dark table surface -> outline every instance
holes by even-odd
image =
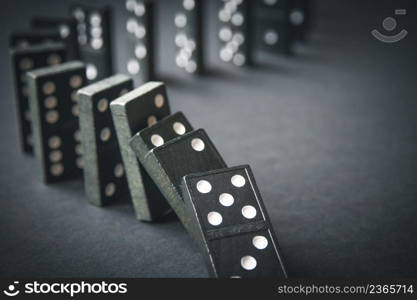
[[[200,78],[187,77],[175,70],[172,20],[175,12],[170,1],[159,1],[159,73],[167,85],[173,111],[183,111],[196,128],[205,128],[230,166],[247,163],[251,165],[278,238],[289,274],[298,277],[338,276],[417,276],[417,149],[416,26],[410,19],[416,19],[415,5],[408,1],[359,1],[341,1],[319,0],[316,5],[317,21],[308,43],[298,45],[294,57],[276,57],[260,56],[260,63],[254,68],[236,69],[223,66],[217,58],[214,7],[206,7],[211,17],[207,22],[210,73]],[[0,276],[183,277],[206,277],[207,273],[197,247],[174,216],[156,224],[142,223],[136,220],[130,203],[119,203],[103,208],[92,207],[85,199],[82,180],[46,186],[39,182],[36,160],[19,153],[13,89],[8,58],[7,31],[26,28],[30,16],[51,13],[58,16],[65,14],[70,1],[16,1],[4,1],[0,19],[1,58],[0,88]],[[410,31],[408,37],[397,44],[383,44],[369,35],[396,8],[408,8],[408,16],[398,17],[399,25]],[[120,72],[126,59],[122,15],[123,4],[121,0],[116,6],[117,33],[114,45]],[[89,1],[111,3],[116,1]]]

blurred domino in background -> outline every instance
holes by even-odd
[[[220,23],[218,31],[218,36],[220,43],[219,57],[222,61],[233,64],[237,66],[251,65],[252,61],[253,50],[252,43],[252,34],[251,30],[252,20],[251,14],[252,14],[253,1],[249,0],[236,1],[234,0],[229,0],[225,1],[219,1],[218,18]]]
[[[254,10],[254,25],[252,29],[255,37],[254,42],[254,46],[257,50],[267,52],[273,54],[291,54],[293,49],[294,35],[294,29],[290,21],[290,15],[293,3],[293,0],[263,0],[261,1],[257,1]]]
[[[58,43],[62,41],[61,35],[58,32],[50,30],[45,30],[43,31],[35,31],[15,32],[11,33],[9,37],[9,46],[11,49],[16,48],[20,49],[52,42]]]
[[[231,168],[218,170],[185,176],[182,181],[182,192],[187,210],[191,217],[191,225],[197,234],[210,274],[214,277],[239,278],[278,277],[286,277],[286,273],[279,253],[277,240],[249,165]]]
[[[85,71],[85,65],[80,62],[68,62],[55,66],[37,69],[28,73],[29,93],[29,97],[32,117],[35,149],[36,156],[40,162],[41,166],[41,177],[45,183],[49,183],[61,181],[71,178],[77,177],[81,175],[83,166],[81,140],[78,117],[79,113],[78,101],[76,97],[76,91],[86,84]]]
[[[130,143],[134,152],[148,173],[160,190],[183,224],[193,237],[196,237],[196,233],[193,229],[191,222],[192,216],[186,211],[181,192],[181,181],[183,176],[194,173],[218,169],[227,167],[224,160],[205,131],[201,129],[188,132],[166,142],[154,136],[161,130],[158,128],[149,127],[148,134],[140,133],[134,136]],[[149,142],[149,135],[151,140],[154,139],[153,148],[148,148]],[[166,121],[165,126],[171,127],[170,121]]]

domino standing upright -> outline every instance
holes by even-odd
[[[140,164],[128,142],[135,133],[149,126],[156,124],[161,119],[171,114],[166,91],[164,84],[160,82],[149,82],[113,101],[110,105],[125,168],[131,197],[137,218],[143,221],[153,221],[162,216],[169,213],[171,209],[155,184],[144,169]]]
[[[154,3],[149,1],[126,0],[126,10],[128,14],[126,21],[126,29],[127,33],[129,57],[126,66],[127,72],[135,78],[135,83],[139,85],[151,80],[155,80],[155,65],[154,56],[155,48],[154,41],[155,37],[154,22]]]
[[[109,7],[95,8],[79,4],[73,7],[71,11],[77,22],[78,41],[80,48],[80,58],[86,63],[87,79],[91,81],[100,80],[113,75],[112,51],[111,44],[111,11]]]
[[[12,48],[27,48],[27,47],[39,45],[51,43],[60,43],[62,40],[61,36],[58,32],[52,31],[29,31],[25,32],[15,32],[9,35],[9,47]]]
[[[251,17],[253,1],[249,0],[236,1],[232,0],[225,1],[222,1],[218,12],[218,18],[220,23],[218,35],[221,45],[219,53],[220,59],[225,62],[230,62],[237,66],[250,65],[253,61],[252,37],[251,26],[252,26]]]
[[[292,0],[262,0],[255,3],[253,22],[254,22],[254,33],[255,37],[254,42],[254,49],[274,54],[291,54],[293,49],[292,48],[294,40],[294,29],[290,21],[290,14],[293,3]]]
[[[76,177],[81,175],[83,165],[78,116],[79,112],[79,108],[75,92],[86,83],[85,72],[85,65],[80,62],[69,62],[57,66],[42,68],[32,71],[28,73],[29,93],[31,112],[33,119],[33,126],[35,150],[36,155],[41,163],[41,171],[44,183],[52,183]]]
[[[66,60],[66,52],[63,44],[57,43],[47,43],[47,44],[32,46],[19,47],[11,51],[12,68],[14,75],[15,95],[18,117],[21,142],[22,149],[25,153],[32,154],[33,152],[32,116],[30,110],[28,94],[28,89],[26,73],[31,70],[42,67],[56,65]]]
[[[290,23],[292,24],[294,33],[294,39],[299,41],[299,40],[303,41],[306,40],[308,32],[311,27],[313,6],[312,5],[311,0],[294,0],[291,9],[289,17]]]
[[[140,144],[136,145],[135,143],[135,147],[141,147],[141,152],[145,153],[149,152],[156,147],[161,146],[165,143],[169,141],[185,134],[185,133],[193,131],[193,127],[187,119],[182,112],[178,112],[164,118],[153,125],[138,132],[132,139],[138,142],[140,141]]]
[[[181,111],[166,117],[159,121],[154,125],[152,127],[146,128],[138,132],[131,140],[131,146],[137,156],[143,161],[147,155],[149,153],[156,147],[162,146],[165,143],[187,133],[192,131],[194,129]],[[171,201],[168,201],[178,215],[182,215],[183,206]],[[155,183],[159,184],[159,181]]]
[[[214,277],[286,277],[286,272],[279,253],[277,240],[250,167],[246,165],[232,168],[218,170],[185,176],[182,181],[182,192],[188,212],[192,217],[192,225],[198,234],[198,240],[202,248],[210,273]]]
[[[175,37],[175,42],[177,50],[176,57],[176,65],[180,68],[191,74],[201,74],[204,70],[204,55],[203,51],[204,47],[203,42],[203,23],[202,0],[180,0],[181,4],[179,9],[175,16],[174,22],[177,30]]]
[[[160,127],[151,127],[135,135],[131,142],[131,146],[134,151],[146,170],[157,185],[186,228],[194,238],[196,234],[190,222],[191,215],[185,209],[184,202],[181,193],[181,181],[183,176],[193,173],[207,171],[226,167],[225,162],[204,130],[200,129],[186,133],[183,131],[188,127],[184,121],[178,121],[166,120],[163,125],[164,130]],[[161,135],[161,131],[165,132],[164,136],[168,136],[166,132],[174,130],[174,123],[180,123],[184,126],[176,125],[184,134],[165,142]]]
[[[31,20],[31,24],[34,29],[41,30],[53,30],[57,32],[60,36],[65,46],[67,53],[68,60],[76,60],[80,59],[79,45],[77,39],[77,23],[72,18],[67,18],[41,17],[35,17]]]
[[[84,179],[87,197],[90,202],[95,205],[100,206],[104,205],[114,200],[125,196],[129,194],[124,168],[110,110],[110,102],[133,89],[133,82],[131,78],[124,75],[118,74],[80,89],[77,94],[80,104],[80,119],[81,139],[83,147],[84,169]]]

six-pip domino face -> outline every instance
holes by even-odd
[[[80,49],[80,57],[86,64],[86,76],[89,81],[94,81],[106,78],[113,74],[112,50],[111,41],[111,10],[107,7],[92,7],[80,4],[81,5],[76,5],[70,10],[77,23],[78,42]]]
[[[252,0],[244,0],[240,1],[230,0],[220,1],[220,7],[218,11],[218,17],[220,24],[218,32],[218,36],[221,46],[220,45],[219,55],[220,59],[225,62],[230,62],[237,66],[242,66],[251,64],[252,60],[252,50],[251,15],[251,9],[253,5]]]
[[[125,7],[127,12],[126,25],[125,23],[128,43],[128,60],[126,64],[126,70],[135,80],[136,84],[142,84],[150,80],[153,80],[155,76],[155,66],[154,57],[155,47],[154,43],[156,31],[154,28],[154,3],[150,1],[126,0]]]
[[[182,181],[182,193],[187,209],[187,214],[192,217],[191,222],[194,232],[198,232],[198,242],[202,248],[209,271],[213,277],[224,277],[229,278],[242,277],[286,277],[286,273],[278,250],[278,246],[276,238],[254,178],[249,166],[236,167],[195,174],[186,175]]]
[[[79,113],[79,107],[76,92],[81,87],[86,84],[85,71],[85,65],[80,62],[69,62],[60,65],[38,69],[28,73],[30,107],[33,120],[33,126],[35,150],[36,156],[40,160],[41,166],[42,179],[46,183],[61,181],[81,175],[83,166],[81,140],[78,117]]]
[[[22,150],[26,153],[33,154],[33,143],[32,120],[29,103],[29,91],[27,81],[26,72],[45,66],[51,66],[59,64],[66,60],[66,52],[63,44],[51,43],[47,43],[41,45],[20,47],[16,48],[11,51],[12,69],[14,74],[15,98],[18,116],[21,144]]]

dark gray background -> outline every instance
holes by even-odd
[[[206,8],[209,15],[206,25],[210,72],[207,76],[196,78],[185,76],[174,68],[173,21],[175,10],[171,1],[159,1],[159,72],[166,81],[173,111],[182,110],[196,127],[205,128],[229,165],[251,164],[280,243],[289,274],[298,277],[339,276],[417,276],[417,161],[416,24],[411,21],[417,16],[413,1],[343,1],[317,0],[316,23],[309,42],[298,46],[294,57],[259,57],[264,62],[253,68],[236,69],[223,66],[217,58],[214,6],[210,0]],[[179,222],[173,217],[156,225],[136,222],[130,203],[121,203],[104,208],[89,206],[84,196],[82,181],[45,186],[38,180],[35,160],[19,153],[13,90],[7,46],[7,31],[27,28],[31,15],[65,15],[71,1],[43,0],[44,1],[3,0],[0,15],[1,62],[0,89],[0,272],[0,276],[185,277],[207,277],[201,254]],[[377,41],[369,34],[372,29],[381,27],[382,19],[393,15],[394,8],[408,8],[408,16],[398,17],[399,27],[409,30],[408,38],[396,44],[385,44]],[[94,3],[111,3],[115,8],[115,56],[121,72],[126,60],[122,13],[124,1],[84,1]]]

